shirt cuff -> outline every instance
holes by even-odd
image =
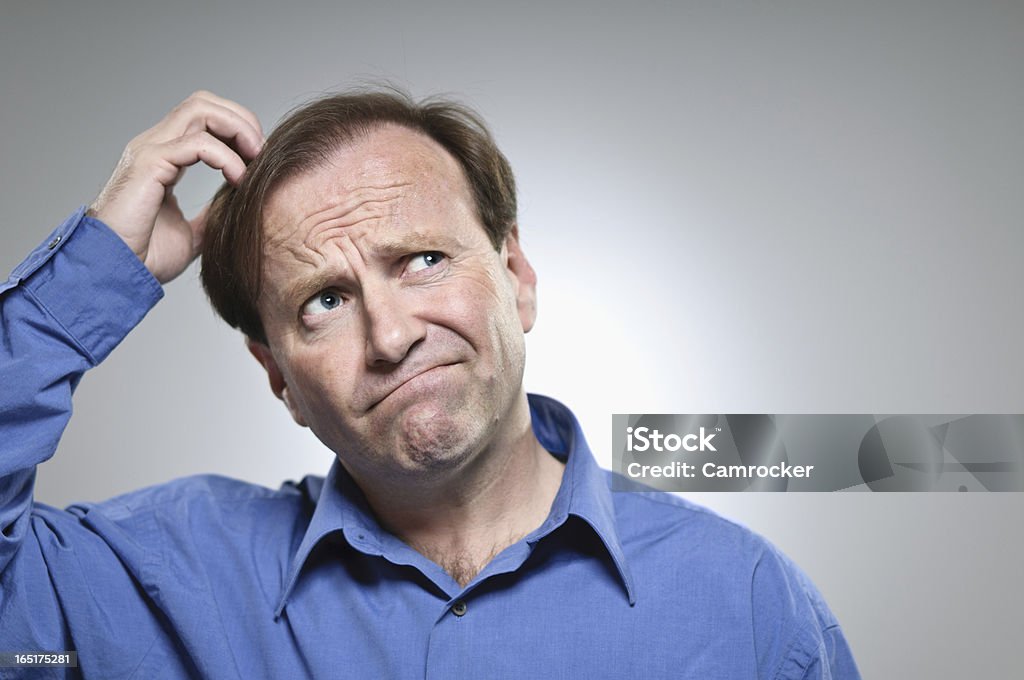
[[[162,287],[135,254],[109,227],[99,220],[86,215],[83,206],[56,229],[14,272],[8,285],[23,285],[47,310],[52,316],[91,357],[94,364],[103,360],[128,333],[163,296]]]

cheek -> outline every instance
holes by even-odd
[[[352,373],[342,360],[328,352],[316,352],[293,362],[290,367],[290,376],[286,376],[293,398],[305,414],[311,419],[315,421],[325,414],[329,417],[345,412],[347,406],[350,402],[351,386],[353,382]]]
[[[524,340],[514,296],[507,281],[484,275],[480,275],[462,282],[463,284],[445,293],[443,301],[449,326],[471,344],[478,353],[492,356],[496,364],[492,369],[497,371],[510,363],[514,364],[518,355],[524,351]]]
[[[515,310],[514,299],[507,282],[495,278],[487,273],[475,272],[471,275],[453,277],[438,292],[436,304],[438,309],[444,309],[447,316],[466,327],[491,325],[500,318],[507,316],[510,310]]]

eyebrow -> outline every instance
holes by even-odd
[[[432,234],[422,230],[415,230],[398,237],[384,235],[372,249],[374,256],[383,259],[389,259],[406,254],[427,251],[433,248],[437,248],[440,242],[448,242],[452,240],[442,235]]]
[[[302,304],[316,293],[329,286],[331,282],[335,281],[339,278],[340,274],[332,269],[322,269],[317,271],[310,277],[306,277],[287,290],[285,294],[285,301],[289,303]]]
[[[437,234],[419,230],[398,237],[384,236],[372,246],[372,255],[374,259],[388,261],[404,255],[459,246],[460,241],[449,234]],[[311,274],[288,288],[285,294],[287,302],[303,303],[316,293],[327,288],[340,279],[351,278],[351,269],[347,264],[339,267],[335,263],[318,268]]]

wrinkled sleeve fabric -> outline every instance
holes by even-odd
[[[72,411],[71,396],[85,371],[101,362],[162,296],[162,288],[115,233],[80,208],[45,239],[0,287],[0,650],[75,649],[75,629],[68,621],[108,621],[114,627],[120,609],[137,606],[113,601],[90,587],[89,573],[132,594],[134,587],[113,546],[90,529],[83,513],[58,510],[33,501],[35,467],[53,455]]]
[[[752,578],[754,646],[758,657],[759,676],[765,680],[861,680],[850,648],[836,619],[816,587],[802,570],[774,547],[769,547],[757,562]]]

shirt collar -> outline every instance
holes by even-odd
[[[543,447],[566,463],[562,481],[547,519],[527,540],[539,540],[562,525],[570,515],[580,518],[597,534],[615,565],[630,604],[636,604],[635,585],[627,564],[616,526],[614,506],[606,474],[596,463],[576,418],[566,406],[551,398],[530,394],[528,398],[534,433]],[[377,522],[361,491],[341,465],[335,461],[322,485],[311,520],[291,564],[274,617],[280,617],[311,552],[325,537],[340,531],[351,546],[367,554],[381,554],[381,538],[384,531]],[[310,494],[316,496],[316,489],[311,487]]]
[[[566,406],[546,396],[528,394],[534,433],[544,448],[565,461],[566,467],[548,519],[540,529],[545,535],[564,523],[568,515],[576,516],[588,524],[599,537],[612,559],[626,592],[630,605],[634,605],[636,600],[635,583],[627,563],[618,532],[608,474],[597,465],[575,416]]]

